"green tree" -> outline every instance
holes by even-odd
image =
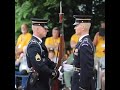
[[[35,17],[47,19],[49,20],[48,22],[48,26],[50,31],[47,36],[50,36],[51,34],[51,29],[55,26],[60,26],[59,21],[59,4],[61,0],[15,0],[15,33],[16,39],[20,33],[20,27],[22,23],[27,23],[29,26],[30,31],[32,34],[31,26],[31,22],[30,18]],[[74,25],[73,27],[74,20],[73,15],[78,14],[91,14],[93,17],[92,23],[92,27],[90,33],[92,40],[95,34],[98,30],[99,26],[99,22],[104,19],[105,15],[105,0],[62,0],[62,4],[64,16],[64,35],[65,40],[69,45],[70,38],[71,36],[74,32]]]

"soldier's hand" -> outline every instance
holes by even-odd
[[[59,71],[55,70],[53,70],[51,75],[51,79],[57,79],[59,76]]]

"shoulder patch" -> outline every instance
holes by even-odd
[[[41,56],[37,53],[35,57],[36,61],[40,61],[41,60]]]
[[[88,38],[86,38],[81,42],[84,43],[88,43]]]
[[[31,39],[31,44],[33,44],[37,43],[37,41],[33,39],[32,41]]]
[[[88,46],[89,42],[88,43],[88,38],[85,38],[82,42],[81,46],[85,46],[84,45]]]
[[[80,46],[86,46],[84,45],[88,46],[88,44],[86,43],[85,43]]]

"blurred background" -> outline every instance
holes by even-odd
[[[21,33],[20,26],[21,28],[22,23],[27,23],[29,26],[30,33],[32,33],[31,24],[31,19],[32,17],[36,17],[46,19],[48,19],[49,22],[48,23],[49,31],[47,35],[47,37],[52,35],[51,34],[52,28],[56,26],[60,27],[61,25],[59,23],[59,18],[60,6],[60,2],[61,0],[15,0],[15,41]],[[77,14],[80,15],[84,14],[88,14],[93,16],[92,22],[92,26],[90,32],[91,39],[93,40],[95,33],[98,32],[100,23],[100,21],[105,19],[105,0],[62,0],[62,12],[64,13],[64,26],[63,24],[64,30],[64,37],[66,46],[68,46],[70,41],[71,36],[73,35],[75,31],[74,30],[74,25],[73,27],[74,20],[73,15]]]

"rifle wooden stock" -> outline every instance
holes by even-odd
[[[64,41],[64,37],[61,33],[60,38],[59,51],[59,58],[58,63],[56,67],[57,71],[60,66],[61,66],[64,55],[65,42]],[[57,78],[54,82],[53,87],[52,85],[52,90],[60,90],[60,82]]]
[[[57,71],[60,66],[61,66],[64,55],[64,51],[65,47],[64,37],[63,34],[60,34],[60,39],[59,50],[58,48],[59,52],[59,58],[58,63],[56,67]],[[54,82],[54,83],[51,90],[60,90],[60,83],[61,83],[57,78]]]
[[[59,51],[59,55],[58,59],[59,57],[58,63],[56,67],[57,71],[60,66],[62,62],[64,55],[64,50],[65,46],[64,37],[63,28],[64,20],[63,19],[64,13],[62,13],[62,1],[60,1],[60,8],[59,19],[59,23],[60,23],[62,27],[60,35],[60,42],[58,50]],[[60,82],[57,78],[54,82],[51,90],[60,90]]]
[[[59,58],[57,66],[57,70],[59,68],[62,62],[64,55],[65,42],[64,41],[64,37],[61,33],[60,38],[59,51]]]

